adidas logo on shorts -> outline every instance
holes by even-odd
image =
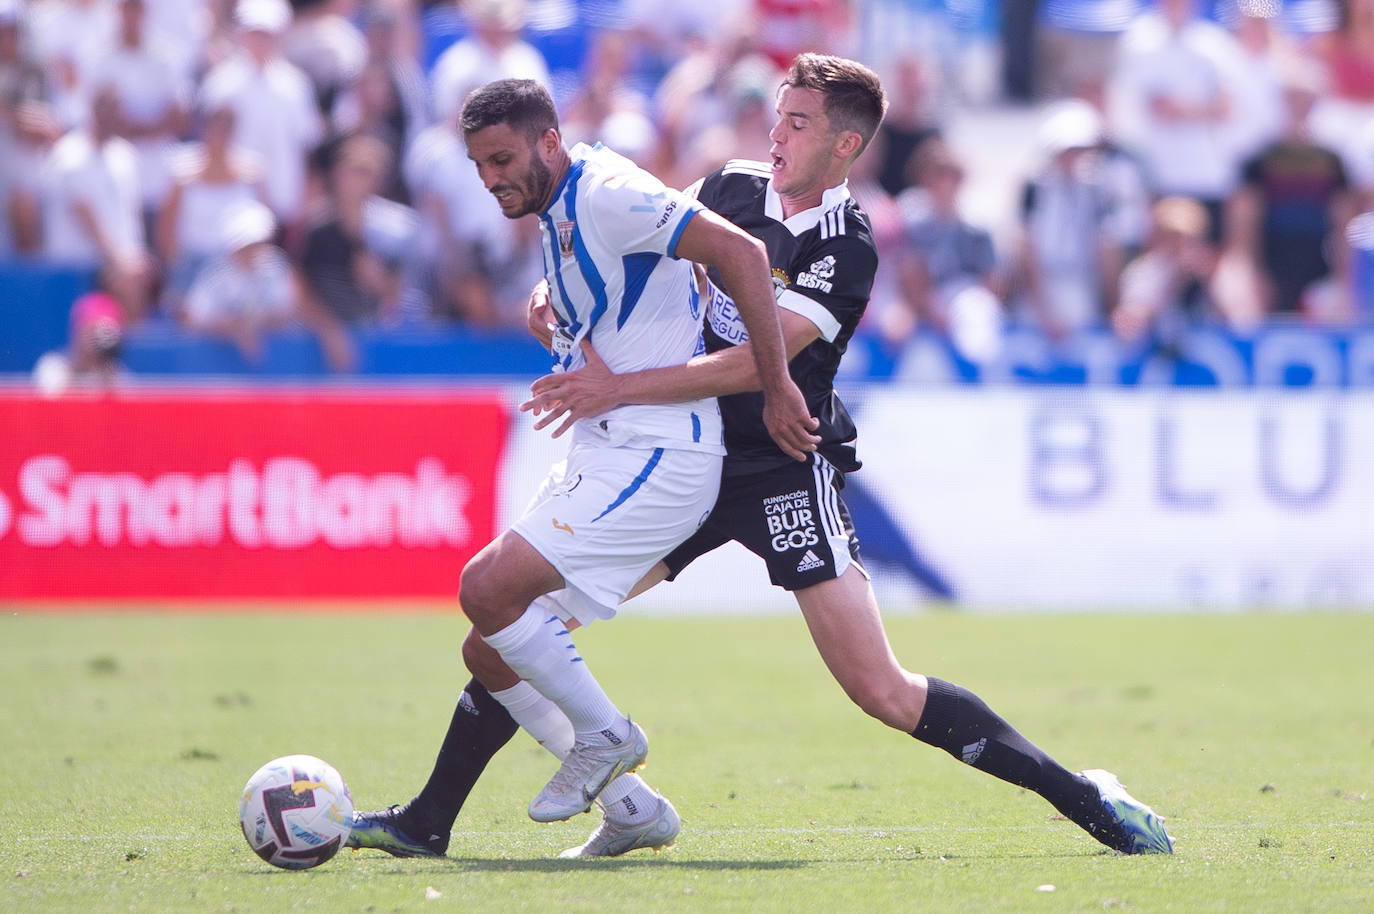
[[[812,550],[808,549],[796,569],[799,572],[806,572],[826,565],[825,561],[818,557]]]

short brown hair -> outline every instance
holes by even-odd
[[[555,106],[547,90],[537,81],[526,79],[504,79],[489,83],[472,92],[465,101],[459,119],[459,129],[465,137],[491,126],[506,124],[513,130],[526,136],[532,146],[550,129],[558,130],[559,124]]]
[[[862,140],[861,151],[867,146],[875,134],[887,110],[887,100],[879,77],[870,69],[862,64],[842,57],[806,52],[794,58],[782,86],[819,91],[824,98],[823,109],[833,132],[853,131],[858,133]]]

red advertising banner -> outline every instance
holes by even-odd
[[[0,391],[0,599],[454,596],[463,564],[494,536],[497,476],[511,418],[504,400],[497,392],[292,390],[138,392],[53,399]]]

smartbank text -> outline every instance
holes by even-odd
[[[398,546],[424,548],[466,546],[472,532],[465,512],[471,497],[471,483],[463,476],[449,474],[439,458],[419,458],[412,473],[393,472],[324,474],[311,461],[292,456],[271,457],[260,464],[233,459],[222,473],[165,472],[147,479],[128,472],[74,472],[69,460],[57,454],[37,454],[20,464],[12,498],[0,487],[0,538],[16,535],[23,544],[38,548],[71,545],[193,547],[232,543],[248,549],[296,549],[323,543],[338,549]]]

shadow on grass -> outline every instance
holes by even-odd
[[[446,858],[423,861],[423,871],[556,873],[595,872],[647,869],[670,869],[716,871],[770,871],[802,869],[818,861],[790,860],[678,860],[665,857],[644,856],[633,858],[594,859],[556,859]],[[420,865],[412,869],[397,867],[396,861],[376,860],[387,865],[388,869],[371,872],[388,875],[411,875],[422,871]],[[360,865],[371,861],[359,860]]]

